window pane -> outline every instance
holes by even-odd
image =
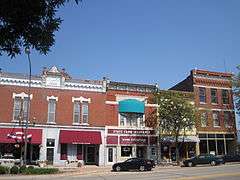
[[[126,118],[122,115],[120,113],[120,126],[125,126],[125,124]]]
[[[123,157],[127,157],[132,156],[132,147],[130,146],[122,146],[121,149],[121,156]]]
[[[228,90],[222,90],[222,100],[223,104],[229,104],[229,97]]]
[[[48,109],[48,122],[55,122],[55,114],[56,104],[56,100],[52,99],[49,100]]]
[[[88,104],[84,104],[86,103],[82,104],[82,123],[88,123]]]
[[[17,97],[14,99],[14,107],[13,111],[14,115],[12,116],[14,116],[14,120],[19,120],[19,118],[21,110],[21,98]]]
[[[230,127],[232,125],[231,120],[230,112],[224,112],[224,121],[225,127]]]
[[[74,110],[73,114],[74,112],[73,121],[75,123],[80,123],[80,102],[74,102]]]
[[[218,103],[217,94],[217,89],[211,89],[211,102],[214,103]]]
[[[220,112],[213,112],[213,125],[216,126],[220,126],[219,113]]]
[[[204,102],[205,104],[206,100],[206,89],[201,87],[199,89],[199,98],[200,102]]]
[[[206,127],[207,125],[207,118],[208,120],[207,116],[207,112],[203,112],[201,115],[201,125],[202,127]]]

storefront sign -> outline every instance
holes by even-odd
[[[117,145],[118,143],[118,136],[107,136],[107,144],[109,144],[113,145],[113,144]]]
[[[120,136],[120,144],[125,144],[132,145],[130,144],[144,145],[148,145],[148,137],[136,136]]]
[[[108,129],[108,134],[124,134],[139,135],[152,135],[154,134],[154,130],[140,130],[124,129]]]

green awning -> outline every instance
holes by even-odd
[[[122,113],[140,113],[144,114],[145,107],[144,102],[138,100],[132,99],[126,99],[128,100],[123,100],[119,102],[119,112]]]

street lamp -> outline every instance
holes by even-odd
[[[27,139],[28,131],[28,123],[30,119],[30,101],[31,85],[31,66],[30,53],[30,49],[28,45],[25,49],[25,53],[27,54],[29,66],[29,73],[28,90],[28,98],[27,103],[28,101],[27,106],[27,118],[25,123],[24,138],[24,165],[27,165],[27,151],[28,137]]]

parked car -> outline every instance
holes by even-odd
[[[238,154],[234,155],[226,155],[222,156],[222,157],[225,163],[226,162],[240,162],[240,155]]]
[[[119,171],[134,170],[138,170],[143,171],[148,170],[146,171],[151,171],[154,166],[155,168],[155,164],[153,160],[151,160],[140,158],[130,158],[123,162],[117,163],[115,163],[112,167],[113,171]]]
[[[203,155],[199,155],[189,159],[183,161],[184,166],[190,167],[198,165],[207,164],[209,164],[213,166],[220,164],[224,164],[225,163],[223,159],[223,158],[215,156],[215,155],[210,154],[207,154]]]

